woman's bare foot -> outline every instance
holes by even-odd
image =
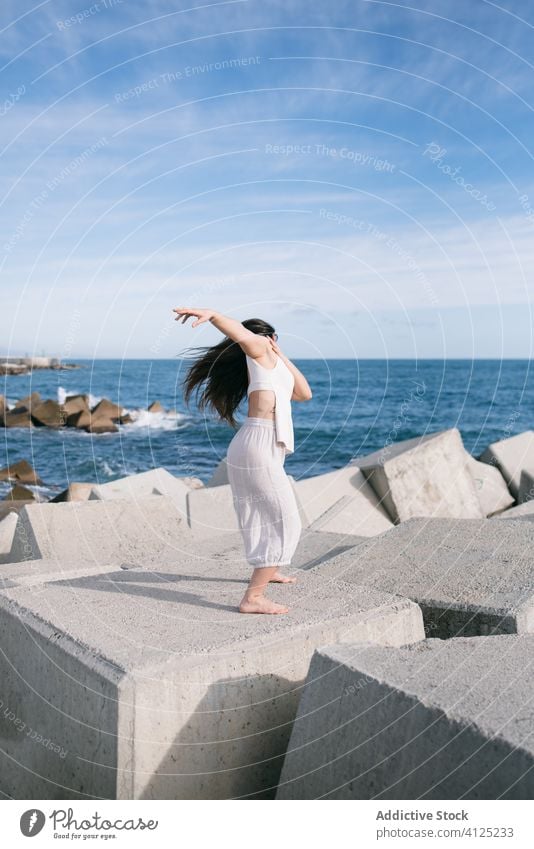
[[[239,606],[239,612],[249,614],[281,614],[288,613],[289,609],[285,606],[274,603],[262,595],[261,595],[250,598],[244,597]]]
[[[274,575],[270,578],[270,582],[279,583],[296,583],[296,577],[292,577],[286,576],[281,573],[277,570]]]

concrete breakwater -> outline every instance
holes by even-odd
[[[43,357],[0,357],[0,375],[12,375],[27,374],[35,370],[41,369],[64,370],[68,370],[80,368],[78,364],[64,363],[58,358],[41,356]]]
[[[132,424],[132,416],[126,413],[121,405],[116,404],[105,398],[91,405],[89,395],[83,394],[67,396],[63,403],[50,399],[43,399],[37,391],[9,406],[5,397],[0,395],[0,428],[21,428],[44,427],[55,429],[67,427],[95,434],[112,433],[118,432],[119,425]],[[165,412],[159,402],[155,401],[149,407],[147,412]]]
[[[269,595],[291,608],[286,616],[242,616],[235,608],[251,571],[244,558],[224,459],[205,486],[198,478],[178,478],[161,468],[100,485],[74,483],[53,503],[16,503],[0,523],[0,673],[4,684],[0,712],[0,790],[11,798],[253,798],[272,799],[357,798],[531,798],[534,791],[533,647],[534,635],[534,433],[529,431],[490,445],[477,460],[468,454],[455,428],[393,445],[329,473],[292,482],[304,529],[291,569],[298,584],[270,586]],[[27,463],[0,472],[30,487],[37,474]],[[18,731],[19,718],[54,746],[39,745]]]

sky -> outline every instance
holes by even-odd
[[[0,353],[14,355],[40,353],[64,357],[173,357],[191,346],[216,344],[222,336],[210,325],[195,329],[173,322],[173,306],[208,307],[238,319],[263,317],[276,327],[282,352],[294,358],[373,357],[527,357],[531,356],[534,249],[533,69],[534,4],[524,1],[413,0],[393,3],[380,0],[229,0],[225,2],[85,0],[3,0],[0,13]]]

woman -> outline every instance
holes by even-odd
[[[285,455],[294,451],[293,429],[290,400],[303,401],[311,399],[312,393],[307,380],[282,352],[276,343],[278,338],[272,325],[260,319],[251,319],[240,322],[212,310],[181,307],[173,310],[184,325],[190,317],[195,317],[192,328],[209,321],[227,337],[215,346],[203,348],[184,378],[184,396],[187,403],[196,388],[200,410],[210,405],[230,426],[237,427],[234,414],[243,398],[248,397],[247,417],[231,441],[227,450],[228,475],[247,560],[254,568],[251,580],[239,607],[241,613],[283,614],[288,612],[288,608],[270,601],[263,593],[269,582],[294,583],[296,578],[285,577],[279,567],[290,565],[302,528],[298,507],[291,483],[284,469]]]

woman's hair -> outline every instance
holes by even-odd
[[[218,414],[221,420],[226,421],[234,428],[238,425],[233,415],[247,392],[248,378],[245,353],[236,341],[226,337],[217,345],[196,348],[197,354],[193,356],[193,363],[189,367],[182,384],[185,402],[188,406],[194,390],[199,409],[211,408]],[[242,321],[243,326],[252,332],[260,335],[269,336],[275,333],[275,328],[269,323],[257,318]]]

